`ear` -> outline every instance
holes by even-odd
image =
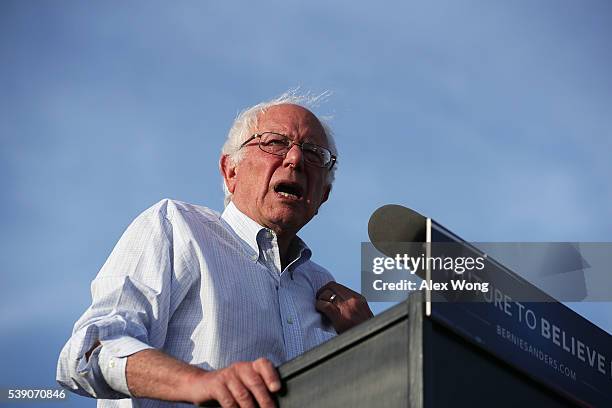
[[[233,194],[235,189],[236,183],[237,168],[232,159],[227,155],[222,155],[219,162],[219,167],[224,179],[225,184],[229,191],[229,192]]]
[[[326,188],[321,201],[315,213],[315,215],[318,214],[318,210],[321,206],[322,204],[328,200],[330,192],[331,192],[332,185],[331,184],[326,187]]]
[[[326,188],[325,192],[324,192],[322,200],[320,204],[321,205],[328,200],[330,192],[331,192],[332,186],[330,183]]]

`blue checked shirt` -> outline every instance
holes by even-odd
[[[244,215],[231,202],[221,216],[207,208],[172,200],[163,200],[141,214],[126,230],[92,284],[92,305],[76,323],[71,337],[62,350],[58,363],[57,380],[63,386],[79,394],[99,398],[98,407],[161,407],[185,405],[146,399],[131,399],[124,374],[127,356],[148,348],[157,348],[176,358],[207,370],[223,368],[237,361],[247,361],[265,357],[278,365],[335,336],[333,328],[323,324],[321,316],[315,309],[315,293],[322,286],[333,279],[329,272],[310,260],[311,251],[297,236],[292,245],[293,260],[282,270],[276,235]],[[87,359],[84,354],[92,349],[97,341],[101,343]]]

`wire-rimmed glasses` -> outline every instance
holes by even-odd
[[[297,145],[301,148],[306,163],[318,167],[332,169],[337,158],[333,155],[329,149],[312,143],[307,142],[299,143],[294,141],[287,136],[279,133],[271,132],[263,132],[254,134],[241,145],[240,149],[256,138],[259,138],[259,148],[264,152],[275,155],[285,157],[293,145]]]

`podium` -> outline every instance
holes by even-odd
[[[290,361],[278,368],[285,388],[278,396],[278,407],[428,407],[512,407],[527,406],[541,407],[610,406],[612,389],[595,390],[574,394],[571,387],[561,388],[545,384],[552,380],[536,370],[531,371],[497,356],[462,333],[432,316],[425,315],[423,294],[417,292],[410,295],[409,299],[368,321]],[[448,303],[431,306],[456,309],[458,305]],[[579,371],[579,378],[571,381],[590,381]],[[565,308],[567,312],[574,313],[560,304],[550,306]],[[597,333],[608,337],[602,340],[612,342],[606,333]]]
[[[404,407],[417,408],[448,407],[531,407],[550,408],[575,406],[592,407],[612,407],[612,337],[537,287],[430,218],[400,205],[386,205],[375,211],[368,224],[369,243],[362,243],[362,289],[367,300],[377,300],[377,282],[381,282],[382,270],[374,271],[374,258],[386,262],[375,253],[384,254],[390,259],[410,256],[424,259],[479,260],[481,269],[445,274],[429,265],[411,270],[427,283],[433,282],[432,277],[442,286],[457,280],[488,286],[481,293],[458,290],[443,292],[409,290],[408,299],[389,310],[279,367],[284,389],[278,396],[279,407]],[[583,262],[574,263],[570,244],[561,250],[564,255],[553,265],[557,272],[575,271]],[[402,270],[387,267],[391,282],[402,282]],[[563,281],[564,286],[577,290],[576,281]]]

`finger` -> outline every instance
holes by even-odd
[[[256,408],[251,394],[249,390],[245,385],[240,378],[236,378],[231,380],[227,382],[227,386],[238,406],[242,408]]]
[[[319,298],[322,294],[323,292],[327,290],[332,292],[335,293],[333,289],[334,287],[337,283],[333,281],[331,281],[320,287],[315,296],[317,298]]]
[[[319,289],[316,296],[319,299],[331,301],[336,302],[342,302],[352,298],[356,298],[366,300],[363,296],[347,287],[336,282],[332,281],[326,284]],[[337,295],[332,298],[333,294]]]
[[[323,300],[317,300],[315,304],[316,310],[321,313],[329,319],[335,327],[335,324],[340,321],[342,317],[341,313],[338,307],[331,303]]]
[[[254,370],[259,373],[267,386],[270,392],[278,392],[281,388],[281,384],[279,376],[277,370],[269,360],[265,358],[260,358],[254,362],[253,365]]]
[[[339,308],[333,304],[322,300],[317,300],[315,306],[317,311],[318,311],[329,319],[336,332],[340,334],[347,330],[351,326],[348,323],[348,319],[344,318]]]
[[[330,289],[340,297],[344,300],[357,297],[357,298],[361,298],[360,294],[347,287],[336,282],[329,282],[334,284],[327,287]]]
[[[271,397],[269,392],[262,378],[258,373],[253,370],[249,373],[245,372],[242,374],[241,380],[244,385],[256,400],[259,407],[264,408],[274,408],[274,404]]]
[[[321,291],[317,297],[317,299],[331,303],[337,302],[342,300],[338,294],[334,292],[330,289],[326,289],[322,291]]]
[[[231,391],[229,390],[225,384],[220,383],[215,387],[213,397],[219,404],[223,408],[235,408],[238,406],[233,396]],[[208,404],[204,404],[205,407]]]

